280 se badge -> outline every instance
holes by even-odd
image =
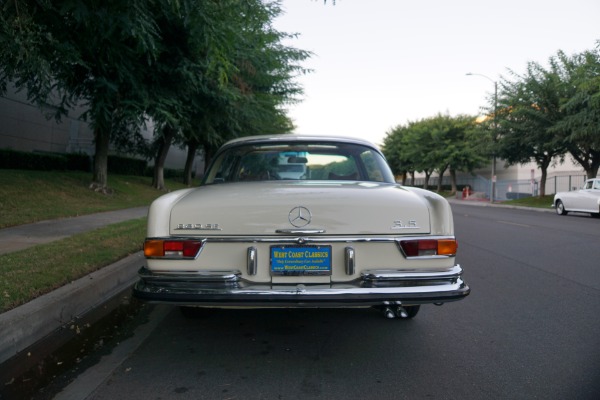
[[[201,186],[169,193],[153,202],[149,210],[147,236],[144,248],[147,263],[139,271],[140,279],[134,288],[134,296],[148,301],[200,307],[356,307],[372,306],[383,311],[386,317],[414,318],[422,304],[438,304],[463,299],[471,291],[462,276],[462,269],[456,262],[457,242],[454,233],[452,213],[447,201],[434,193],[397,184],[381,152],[372,144],[358,139],[310,136],[280,135],[238,139],[225,144],[216,154]]]

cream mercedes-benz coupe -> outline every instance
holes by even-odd
[[[413,318],[422,304],[438,304],[463,299],[471,291],[462,276],[463,270],[456,262],[457,245],[450,206],[444,198],[431,192],[397,184],[382,154],[374,145],[359,139],[313,136],[279,135],[241,138],[227,143],[219,150],[199,187],[171,192],[154,201],[149,210],[147,234],[144,251],[147,262],[139,272],[140,279],[134,287],[134,295],[146,301],[204,307],[358,307],[371,306],[381,309],[386,317]]]

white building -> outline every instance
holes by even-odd
[[[506,167],[504,160],[498,159],[496,163],[496,186],[494,199],[500,201],[521,197],[532,196],[538,196],[541,177],[541,171],[534,162]],[[562,165],[558,160],[548,168],[545,192],[547,196],[560,191],[579,189],[586,180],[586,174],[583,168],[567,155]],[[476,170],[473,175],[461,173],[457,175],[457,184],[461,187],[467,185],[481,198],[490,198],[491,188],[492,170],[491,161],[489,167]],[[429,189],[436,188],[439,177],[434,175],[429,179]],[[417,174],[414,185],[421,186],[425,177],[421,174]],[[443,179],[443,185],[450,185],[450,177],[447,172]]]

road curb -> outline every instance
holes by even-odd
[[[454,204],[478,207],[489,207],[510,209],[523,210],[533,211],[540,212],[544,212],[555,213],[555,210],[549,205],[547,209],[545,208],[530,207],[522,206],[511,205],[496,203],[490,203],[486,201],[459,200],[458,200],[447,198],[448,202],[452,205]]]
[[[35,299],[21,306],[0,314],[0,364],[4,362],[71,321],[100,305],[105,301],[133,284],[137,278],[137,272],[144,261],[143,252],[138,252],[110,265],[83,277]]]

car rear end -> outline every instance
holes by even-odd
[[[329,179],[263,180],[257,181],[239,181],[204,186],[167,194],[153,203],[150,209],[145,254],[148,263],[140,271],[140,279],[134,289],[135,296],[149,301],[194,306],[227,307],[312,307],[375,306],[400,310],[426,303],[439,304],[464,298],[470,290],[462,278],[462,269],[456,262],[457,243],[453,229],[452,213],[446,199],[427,191],[406,188],[389,181]]]

